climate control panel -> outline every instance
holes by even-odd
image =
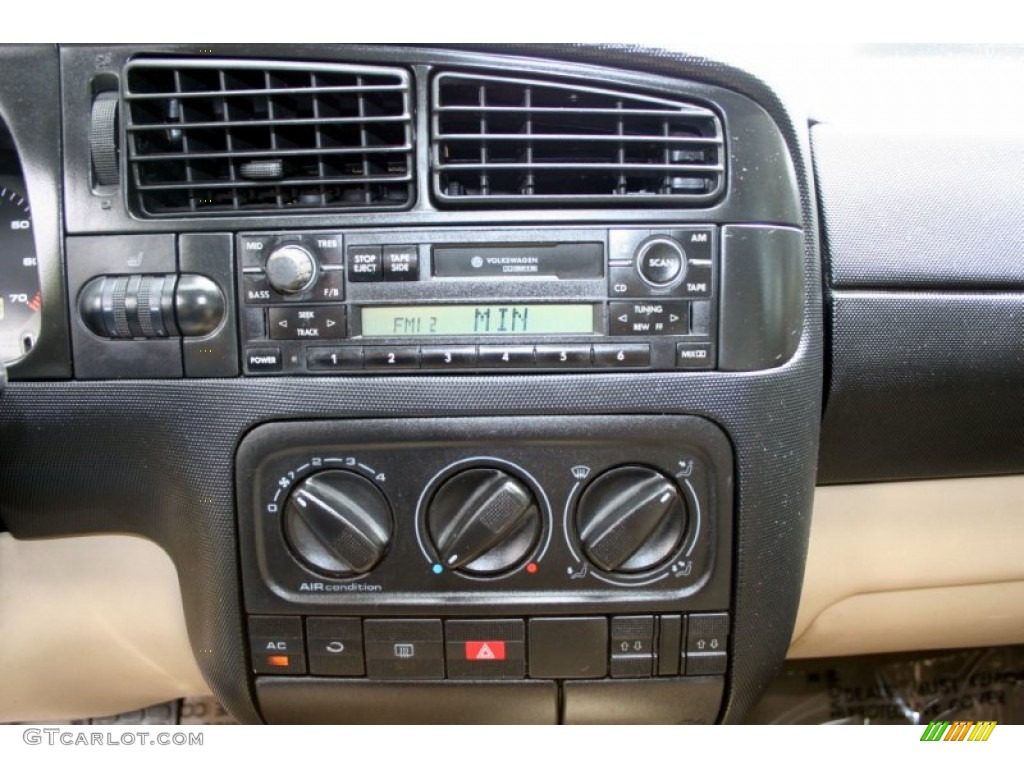
[[[693,416],[510,417],[274,423],[257,427],[243,440],[236,460],[246,604],[251,614],[270,615],[447,615],[452,606],[470,615],[606,614],[610,611],[728,611],[732,491],[731,450],[726,436],[713,424]]]

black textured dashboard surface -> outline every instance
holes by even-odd
[[[988,135],[975,131],[945,135],[933,133],[926,124],[919,131],[866,129],[824,124],[814,126],[811,133],[823,225],[827,231],[827,257],[830,284],[838,289],[881,288],[1024,289],[1024,216],[1021,211],[1021,170],[1024,166],[1024,141],[1020,136]]]
[[[736,455],[736,553],[732,666],[722,718],[736,722],[773,679],[787,649],[799,598],[810,518],[821,399],[821,310],[814,199],[805,136],[770,89],[751,76],[702,59],[634,47],[567,47],[543,46],[502,48],[500,52],[598,64],[671,77],[685,77],[741,91],[759,102],[776,121],[794,159],[805,237],[804,326],[796,355],[783,367],[757,374],[708,373],[568,376],[352,379],[75,382],[11,384],[0,401],[0,513],[16,536],[33,537],[120,531],[147,536],[166,548],[178,565],[190,637],[198,661],[215,694],[243,722],[259,718],[252,702],[241,619],[232,469],[236,445],[248,429],[266,420],[515,414],[693,413],[714,420],[730,433]],[[55,172],[57,153],[33,160]]]
[[[838,292],[831,294],[831,381],[822,432],[819,482],[830,483],[978,475],[1024,472],[1024,294],[969,294],[876,292]]]

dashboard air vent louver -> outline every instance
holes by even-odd
[[[695,104],[566,83],[448,73],[434,77],[432,93],[432,170],[434,195],[446,205],[547,205],[582,204],[705,205],[716,199],[725,187],[724,146],[721,123],[714,111]]]
[[[410,75],[401,69],[340,65],[245,61],[139,60],[127,64],[124,91],[130,184],[139,214],[161,216],[406,208],[413,202],[414,170]]]

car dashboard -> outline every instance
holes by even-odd
[[[8,379],[0,397],[0,611],[7,644],[0,721],[99,716],[210,691],[239,723],[741,723],[787,658],[1024,643],[1023,491],[1024,245],[1018,174],[1024,143],[1017,129],[891,119],[867,109],[818,117],[746,69],[708,57],[613,45],[227,45],[11,46],[0,49],[0,351]],[[905,51],[882,49],[869,62],[900,62]]]

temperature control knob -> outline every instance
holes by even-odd
[[[667,561],[681,545],[687,526],[688,516],[685,502],[679,489],[673,480],[657,471],[643,466],[623,466],[606,472],[595,479],[583,493],[578,504],[576,522],[578,539],[587,558],[601,570],[612,573],[635,574],[655,569]]]
[[[445,482],[434,495],[427,511],[427,528],[442,566],[474,575],[495,575],[519,565],[533,550],[541,533],[541,514],[536,499],[530,489],[521,481],[505,471],[495,468],[477,468],[462,471]]]
[[[284,530],[286,538],[296,556],[311,569],[332,577],[349,577],[365,573],[374,568],[384,555],[392,536],[393,526],[391,511],[387,501],[379,489],[365,477],[343,470],[326,470],[305,478],[291,491],[284,509]]]
[[[304,247],[296,244],[287,244],[277,248],[268,256],[265,268],[268,281],[277,292],[289,294],[299,293],[307,289],[312,283],[315,277],[316,269],[316,260],[312,253]]]

